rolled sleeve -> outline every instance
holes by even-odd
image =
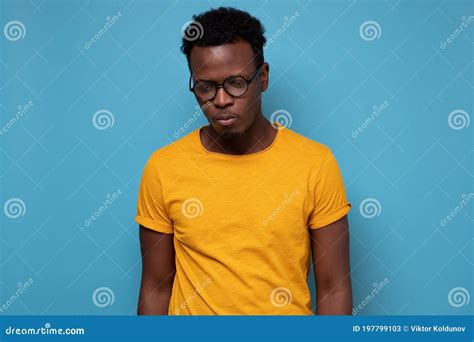
[[[324,227],[347,215],[351,208],[351,203],[347,200],[345,187],[341,173],[336,159],[330,149],[328,148],[322,164],[312,186],[313,194],[313,206],[308,219],[308,227],[311,229],[316,229]]]
[[[164,202],[162,186],[156,162],[152,155],[147,162],[143,172],[138,195],[137,213],[134,220],[139,224],[145,227],[162,233],[166,233],[170,234],[174,232],[173,223],[169,216]]]

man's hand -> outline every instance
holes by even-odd
[[[140,238],[142,261],[142,274],[137,313],[139,315],[167,315],[175,273],[175,252],[173,240],[175,234],[168,234],[160,233],[144,227],[140,225]]]
[[[349,254],[349,233],[347,216],[344,217],[333,223],[324,227],[316,229],[310,229],[310,234],[317,294],[317,315],[352,315],[352,293]]]

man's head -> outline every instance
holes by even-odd
[[[266,40],[263,34],[264,29],[260,21],[246,12],[231,8],[220,7],[193,17],[194,22],[189,25],[194,25],[198,34],[191,38],[185,32],[181,49],[186,56],[191,74],[191,86],[194,90],[197,100],[202,108],[212,128],[223,137],[230,137],[243,134],[261,113],[261,93],[267,89],[269,68],[268,64],[264,62],[263,49]],[[212,83],[202,81],[210,81],[218,85],[214,96],[200,97],[196,87],[213,87]],[[240,76],[244,79],[228,79],[232,76]],[[228,117],[234,117],[229,120],[220,120]],[[241,85],[241,92],[236,88]],[[209,93],[213,95],[212,88]]]

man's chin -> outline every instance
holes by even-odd
[[[214,125],[216,126],[212,126],[217,133],[219,137],[226,140],[229,140],[233,139],[242,135],[241,131],[237,125],[234,125],[223,127],[219,125]]]

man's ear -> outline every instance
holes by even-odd
[[[269,83],[269,72],[270,68],[268,63],[264,62],[263,65],[261,75],[261,88],[262,92],[265,92],[267,90]]]

